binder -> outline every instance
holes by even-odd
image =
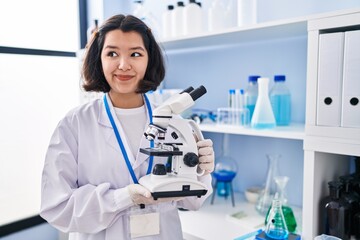
[[[343,79],[342,105],[341,126],[346,127],[360,128],[360,29],[355,31],[351,31],[345,32],[344,49]]]
[[[335,33],[328,33],[320,34],[319,39],[318,78],[317,101],[317,108],[316,125],[321,126],[327,126],[340,127],[341,121],[341,100],[342,88],[343,66],[344,38],[344,32],[337,32]]]

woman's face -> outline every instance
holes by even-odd
[[[138,88],[138,84],[144,77],[148,63],[148,54],[144,45],[141,35],[134,31],[128,32],[124,32],[120,30],[113,30],[106,34],[101,56],[102,66],[105,77],[111,89],[110,92],[113,94],[120,95],[124,94],[129,95],[135,94],[136,89]]]

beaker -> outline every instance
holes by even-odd
[[[295,232],[297,225],[295,217],[292,209],[287,203],[288,201],[285,189],[288,181],[290,177],[284,176],[276,176],[274,179],[277,185],[277,192],[279,195],[279,200],[281,201],[283,214],[285,219],[286,224],[289,232]],[[270,218],[269,213],[270,215],[270,207],[269,210],[265,219],[265,225],[267,224]]]
[[[268,129],[273,128],[276,126],[275,119],[269,97],[269,93],[268,89],[269,79],[267,78],[258,78],[259,94],[256,103],[253,115],[251,119],[251,127],[258,129]]]
[[[260,195],[255,206],[256,210],[261,214],[265,216],[267,214],[268,210],[270,207],[276,191],[276,184],[274,178],[279,175],[278,174],[278,159],[282,156],[279,154],[267,154],[266,156],[268,160],[268,167],[266,181],[264,190]]]
[[[279,240],[283,239],[287,239],[289,234],[284,216],[282,210],[281,200],[277,197],[277,193],[276,196],[273,200],[269,215],[269,220],[266,226],[265,231],[266,236],[271,239]]]

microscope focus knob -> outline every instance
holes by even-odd
[[[190,167],[194,167],[199,164],[199,158],[196,154],[192,152],[189,152],[185,154],[183,160],[185,165]]]
[[[163,164],[156,164],[153,168],[152,174],[155,175],[165,175],[167,174],[165,165]]]

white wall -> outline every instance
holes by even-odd
[[[71,56],[67,57],[21,54],[22,49],[17,49],[19,54],[10,54],[0,53],[0,107],[1,113],[0,124],[0,227],[7,224],[39,214],[42,169],[46,151],[52,133],[59,120],[72,108],[79,104],[79,64],[77,58]],[[0,20],[2,28],[0,35],[0,47],[25,48],[47,51],[57,51],[74,52],[78,50],[80,45],[79,36],[79,16],[78,1],[68,0],[51,1],[43,0],[26,1],[22,0],[0,1]],[[46,225],[34,227],[34,233],[42,232],[41,237],[51,239],[51,235],[57,235],[53,228]],[[16,235],[16,239],[41,239],[37,236],[32,236],[30,231],[25,230],[22,236]]]

